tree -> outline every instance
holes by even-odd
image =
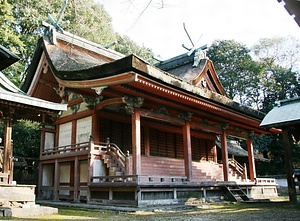
[[[64,0],[0,0],[0,44],[3,45],[20,57],[20,62],[16,63],[12,68],[5,70],[5,73],[15,85],[20,86],[25,78],[26,70],[30,63],[35,50],[37,41],[43,34],[43,29],[41,26],[42,21],[47,21],[48,13],[56,20],[61,10]],[[117,39],[121,39],[116,46],[115,49],[126,54],[134,53],[146,59],[152,56],[152,51],[144,47],[141,47],[127,37],[122,38],[118,35],[114,33],[110,17],[101,4],[96,3],[92,0],[72,0],[68,4],[64,13],[58,23],[64,31],[68,31],[79,36],[103,45],[116,41]],[[35,157],[39,157],[39,145],[40,137],[37,123],[25,121],[21,121],[13,127],[14,155]]]
[[[64,0],[56,0],[52,1],[46,0],[1,0],[3,4],[0,9],[0,13],[4,14],[10,19],[0,18],[7,22],[2,23],[6,25],[7,33],[11,33],[10,36],[18,37],[19,41],[12,41],[9,39],[6,41],[0,37],[0,44],[8,43],[11,44],[10,50],[19,52],[20,60],[19,64],[14,70],[9,72],[11,80],[19,87],[25,78],[26,71],[31,61],[36,45],[37,40],[43,35],[43,29],[41,26],[42,21],[48,21],[48,14],[56,21],[60,13]],[[67,31],[87,39],[104,46],[116,41],[119,37],[118,35],[114,33],[110,16],[108,14],[104,9],[102,5],[92,0],[71,0],[67,6],[58,23],[64,31]],[[135,46],[133,52],[140,52],[144,50],[146,55],[149,50],[143,47]],[[127,41],[125,41],[123,47],[126,48]],[[133,42],[128,45],[132,45],[135,43]],[[8,71],[4,72],[8,75]]]
[[[153,54],[152,50],[143,46],[142,47],[138,45],[127,36],[123,36],[125,37],[119,37],[118,44],[115,45],[114,49],[117,51],[126,55],[133,54],[135,54],[141,57],[141,58],[148,59],[146,60],[152,59],[153,55]]]
[[[237,42],[233,40],[217,40],[212,43],[207,52],[208,56],[214,63],[217,72],[221,82],[224,86],[225,90],[230,98],[238,101],[243,104],[247,105],[251,105],[250,99],[248,95],[254,92],[252,89],[256,84],[259,80],[257,74],[261,72],[261,66],[253,61],[249,53],[250,51],[244,44]]]
[[[223,84],[229,96],[243,104],[256,108],[256,109],[266,113],[272,109],[276,101],[295,97],[300,95],[300,88],[296,63],[299,53],[299,41],[291,47],[286,47],[292,45],[286,43],[290,37],[285,42],[282,37],[272,39],[264,39],[258,44],[253,47],[253,53],[243,44],[230,40],[214,41],[212,45],[208,50],[208,55],[213,61],[222,84]],[[272,158],[267,170],[265,165],[259,173],[274,172],[284,172],[282,165],[283,161],[283,153],[281,136],[275,135],[266,135],[259,137],[255,137],[253,140],[255,148],[264,154],[265,157]],[[251,55],[256,58],[254,60]]]
[[[253,46],[251,50],[253,53],[253,58],[260,61],[265,63],[269,67],[276,65],[289,70],[294,71],[299,71],[300,67],[299,63],[300,61],[300,40],[295,38],[296,37],[288,36],[286,37],[262,38]]]

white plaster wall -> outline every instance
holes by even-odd
[[[103,161],[99,159],[95,159],[94,161],[93,168],[93,176],[105,176],[106,174],[106,169]],[[99,182],[99,179],[94,179],[94,182]]]
[[[58,146],[62,146],[69,145],[71,144],[71,140],[72,126],[72,122],[70,122],[63,124],[59,125],[59,135]]]
[[[83,160],[85,161],[80,161],[80,182],[87,182],[88,176],[88,164],[87,160]]]
[[[60,176],[59,180],[60,182],[69,183],[70,181],[70,172],[71,168],[70,163],[61,163],[60,166],[59,171],[60,169]],[[69,195],[69,190],[59,190],[59,194],[62,195]]]
[[[45,132],[45,143],[44,148],[45,150],[49,149],[53,149],[54,148],[55,138],[55,134],[53,133]]]
[[[70,172],[71,168],[70,163],[60,163],[60,182],[70,182]]]
[[[53,186],[53,182],[54,170],[54,165],[52,164],[46,164],[48,165],[43,165],[42,180],[42,186]]]
[[[77,126],[76,130],[77,132],[76,139],[76,143],[79,143],[88,142],[92,131],[92,118],[93,117],[90,116],[77,120]]]

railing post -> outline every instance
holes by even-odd
[[[130,171],[131,165],[131,161],[129,151],[127,151],[125,161],[125,175],[130,175],[131,173],[131,169]]]
[[[244,176],[244,178],[247,182],[248,177],[247,176],[247,167],[245,162],[244,164],[244,172],[243,170]]]

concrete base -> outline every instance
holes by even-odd
[[[43,206],[37,205],[26,205],[23,207],[0,207],[0,217],[15,217],[22,218],[34,216],[47,215],[56,214],[58,213],[58,209],[56,208]]]

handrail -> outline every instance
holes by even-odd
[[[110,143],[108,139],[108,141],[107,143],[99,142],[93,145],[92,144],[92,148],[91,152],[94,152],[94,150],[98,150],[100,155],[103,152],[108,154],[114,158],[114,159],[119,161],[121,164],[123,168],[125,168],[126,162],[126,156],[118,146],[114,143]]]
[[[61,154],[71,152],[76,152],[84,150],[88,150],[89,144],[89,142],[84,142],[75,144],[67,145],[56,147],[49,149],[45,149],[41,152],[41,156],[45,156],[52,155]]]
[[[232,158],[230,159],[229,160],[229,165],[230,165],[244,178],[246,177],[246,173],[248,172],[245,171],[245,167],[244,167],[237,161],[233,158]]]

